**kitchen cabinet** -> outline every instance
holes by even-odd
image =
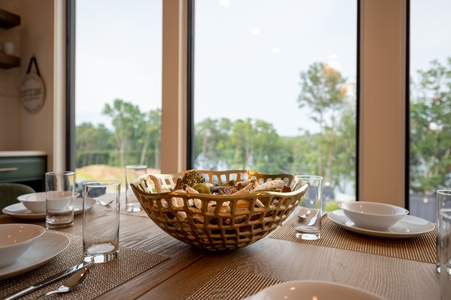
[[[47,169],[47,156],[44,152],[38,151],[0,151],[0,183],[22,183],[31,186],[35,191],[40,192],[45,190],[45,173]]]
[[[0,9],[0,27],[4,29],[9,29],[19,25],[21,21],[20,16],[17,15],[4,10]],[[0,68],[4,68],[6,69],[20,66],[20,57],[15,56],[6,54],[7,53],[0,52]],[[0,41],[0,42],[4,42],[5,41]]]

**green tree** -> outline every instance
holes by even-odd
[[[224,118],[219,120],[215,120],[208,118],[197,124],[195,128],[195,165],[200,169],[212,170],[219,169],[224,166],[228,160],[227,155],[229,155],[227,152],[230,145],[230,140],[229,136],[232,128],[232,122],[228,119]]]
[[[325,177],[325,182],[333,182],[333,167],[335,164],[338,147],[340,140],[337,130],[338,125],[341,121],[341,113],[346,99],[347,91],[346,79],[342,77],[341,73],[327,65],[322,63],[313,63],[306,72],[300,72],[300,80],[301,92],[297,100],[299,107],[308,107],[311,111],[310,118],[319,125],[317,161],[318,159],[318,163],[316,173]]]
[[[234,124],[232,131],[231,138],[231,144],[234,149],[233,168],[240,169],[251,169],[251,157],[253,153],[254,147],[253,149],[254,144],[253,142],[254,130],[252,124],[252,120],[249,118],[245,120],[237,120]]]
[[[445,187],[451,185],[451,159],[450,155],[451,147],[451,57],[443,64],[436,60],[431,61],[429,70],[422,70],[418,71],[418,81],[411,80],[410,131],[410,172],[411,190],[418,192],[424,192],[428,194],[439,188]]]
[[[265,173],[279,173],[284,168],[283,157],[285,154],[280,144],[280,138],[272,124],[262,120],[256,119],[253,124],[254,129],[252,134],[254,135],[252,140],[254,145],[253,148],[254,148],[251,161],[252,161],[252,169]]]
[[[113,133],[106,128],[103,124],[99,124],[97,127],[91,123],[82,123],[76,127],[76,166],[81,167],[93,164],[110,164],[110,152],[113,147],[114,149],[114,142]]]
[[[234,153],[233,147],[231,145],[232,141],[231,140],[231,135],[234,124],[230,119],[225,118],[221,118],[218,123],[219,130],[218,132],[218,136],[216,139],[216,144],[215,148],[217,153],[217,158],[215,164],[217,169],[232,169],[232,164]]]
[[[141,151],[141,155],[139,160],[139,164],[151,164],[155,168],[160,169],[160,156],[161,134],[161,108],[149,111],[148,113],[144,115],[144,118],[139,126],[143,127],[138,131],[143,132],[143,136],[140,139],[142,146]],[[147,158],[147,155],[150,151],[150,157]]]
[[[114,135],[117,148],[119,151],[119,161],[121,166],[127,165],[126,155],[127,151],[133,150],[133,144],[136,144],[144,134],[143,130],[144,130],[143,126],[145,117],[143,113],[141,113],[139,107],[129,102],[126,102],[120,99],[115,99],[112,105],[106,103],[102,112],[103,114],[112,118],[112,124],[114,128]]]
[[[238,119],[233,125],[230,137],[230,148],[233,149],[233,155],[227,156],[232,159],[226,163],[232,168],[241,169],[252,169],[256,171],[265,172],[276,169],[277,162],[278,160],[274,158],[279,154],[278,149],[278,136],[272,125],[264,121],[256,119],[254,120],[249,118],[245,120]]]
[[[290,174],[313,174],[317,172],[318,168],[318,157],[317,159],[318,151],[318,134],[312,134],[308,131],[301,131],[298,136],[289,138],[285,138],[287,146],[287,151],[286,152],[288,156],[286,172]]]
[[[262,172],[277,172],[284,167],[284,162],[285,154],[279,144],[279,137],[276,131],[270,123],[260,120],[253,120],[249,119],[232,122],[228,119],[212,120],[214,119],[206,119],[196,125],[195,140],[195,164],[196,168],[205,169],[251,169]]]
[[[355,98],[352,99],[348,99],[351,101],[345,103],[340,114],[340,121],[337,125],[337,138],[335,141],[336,145],[335,150],[335,159],[332,167],[333,169],[334,178],[331,184],[335,187],[344,192],[349,182],[356,188],[356,175],[357,158],[356,154],[357,144],[356,133],[357,119]]]

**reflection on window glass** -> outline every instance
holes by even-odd
[[[195,120],[195,167],[201,169],[249,169],[265,173],[314,174],[325,176],[325,196],[330,202],[326,209],[336,208],[336,201],[355,199],[356,171],[356,64],[357,5],[355,0],[304,1],[294,0],[275,1],[271,0],[227,1],[195,0],[195,90],[194,94]]]
[[[436,222],[436,208],[435,193],[436,189],[451,188],[451,69],[451,43],[449,39],[451,24],[448,14],[451,9],[451,2],[447,0],[432,0],[427,2],[420,0],[411,0],[411,22],[410,97],[410,179],[409,183],[410,199],[410,214],[422,217],[432,222]]]
[[[161,84],[162,12],[162,0],[139,0],[133,1],[111,0],[77,0],[76,5],[76,166],[77,181],[96,179],[116,179],[124,182],[124,166],[131,164],[144,164],[151,168],[160,169]]]

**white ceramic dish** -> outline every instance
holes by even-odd
[[[36,225],[30,224],[0,224],[0,268],[6,267],[14,263],[32,246],[36,239],[43,235],[47,231],[44,227]]]
[[[22,195],[16,198],[29,210],[35,213],[46,213],[46,192],[39,192],[35,193],[31,193]],[[53,197],[58,198],[69,198],[71,193],[67,192],[62,192],[56,191],[51,193],[53,193]],[[79,196],[78,192],[74,193],[75,198]]]
[[[45,232],[42,236],[38,238],[29,250],[13,264],[0,269],[0,280],[12,277],[26,272],[36,268],[42,265],[59,254],[68,247],[70,242],[69,238],[61,234],[50,232]]]
[[[38,220],[41,219],[45,219],[45,213],[34,213],[30,211],[21,203],[16,203],[5,207],[2,211],[3,213],[17,218],[24,219],[34,219]],[[74,214],[77,215],[82,213],[82,204],[83,198],[75,198],[74,205]],[[92,208],[92,207],[96,202],[93,198],[89,198],[88,209]]]
[[[359,201],[354,202],[342,202],[337,205],[343,210],[345,215],[356,224],[359,228],[363,228],[371,230],[384,230],[394,225],[410,212],[409,211],[401,207],[383,203]]]
[[[46,193],[44,192],[40,192],[36,193],[32,193],[21,195],[17,198],[26,208],[34,213],[41,213],[45,214],[46,210],[46,203],[45,205],[46,197]]]
[[[319,281],[291,281],[271,286],[261,291],[256,294],[245,299],[246,300],[288,300],[292,299],[301,300],[310,300],[314,299],[323,300],[347,300],[351,299],[368,300],[382,300],[383,298],[359,289],[336,283]]]
[[[385,230],[379,231],[364,229],[357,226],[346,216],[342,210],[335,210],[337,211],[328,212],[328,217],[331,221],[344,228],[350,231],[370,236],[380,237],[387,238],[410,238],[425,234],[435,229],[435,225],[428,221],[421,218],[409,215],[405,216],[397,223],[391,227]]]

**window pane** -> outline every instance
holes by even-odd
[[[160,169],[161,78],[162,44],[162,0],[123,1],[119,0],[78,0],[76,4],[76,171],[78,181],[93,179],[116,179],[124,182],[124,166],[128,164],[145,164],[151,168]]]
[[[244,1],[222,0],[197,0],[195,10],[195,105],[195,167],[202,169],[250,169],[266,173],[317,174],[324,176],[328,191],[324,196],[331,200],[355,199],[356,169],[356,90],[357,6],[355,0],[303,1],[295,0],[254,0]]]
[[[435,190],[443,188],[451,188],[451,44],[449,39],[451,24],[448,14],[451,9],[451,2],[447,0],[433,0],[429,1],[411,0],[411,17],[410,88],[410,182],[409,186],[410,194],[410,213],[428,220],[432,222],[436,222]]]

